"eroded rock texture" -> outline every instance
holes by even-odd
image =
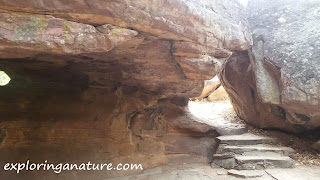
[[[237,1],[195,1],[191,0],[155,1],[99,1],[32,0],[16,1],[0,0],[0,66],[12,79],[10,84],[0,88],[0,109],[1,119],[0,123],[2,144],[0,156],[2,162],[15,162],[29,159],[41,162],[48,160],[52,162],[81,162],[85,161],[121,163],[142,163],[144,168],[155,166],[164,163],[188,162],[188,160],[205,161],[215,147],[214,138],[218,135],[210,127],[190,121],[180,122],[182,116],[185,120],[185,107],[189,98],[200,94],[203,86],[203,80],[208,80],[216,75],[216,66],[229,57],[232,50],[247,50],[251,45],[251,41],[242,7]],[[66,172],[65,177],[69,179],[92,179],[90,172]],[[94,172],[96,179],[129,172],[112,171],[108,172]],[[6,178],[10,178],[10,172],[5,174]],[[28,175],[36,177],[37,173]]]
[[[60,0],[51,1],[35,0],[17,1],[1,0],[1,9],[28,12],[32,13],[49,14],[66,19],[87,24],[111,24],[123,27],[128,27],[136,30],[153,34],[161,38],[188,41],[204,45],[224,47],[234,50],[245,50],[250,47],[250,42],[251,37],[247,30],[247,25],[243,15],[243,7],[236,1],[227,1],[219,0],[214,2],[205,0],[200,3],[193,0],[180,0],[168,1],[164,0],[138,1],[119,0],[113,1],[106,1],[100,0],[94,1],[84,0],[86,1]]]
[[[247,9],[249,13],[249,22],[251,30],[253,34],[253,47],[249,54],[243,53],[239,56],[234,55],[224,66],[222,77],[227,90],[231,97],[236,110],[239,116],[250,123],[263,128],[275,128],[295,132],[306,131],[320,126],[319,101],[320,90],[319,81],[320,77],[319,50],[320,35],[319,26],[319,13],[320,1],[294,1],[289,0],[281,1],[258,0],[249,2]]]
[[[253,69],[249,57],[248,52],[243,51],[241,52],[233,52],[233,55],[223,64],[222,69],[220,74],[220,78],[221,82],[228,94],[235,110],[238,116],[242,119],[246,120],[250,124],[262,128],[274,128],[283,129],[289,131],[295,131],[295,127],[286,120],[286,113],[284,109],[279,106],[274,105],[262,102],[261,98],[259,97],[258,92],[256,86],[256,82]]]
[[[254,41],[252,52],[258,91],[264,103],[268,103],[281,106],[285,111],[286,116],[285,120],[297,126],[296,128],[310,129],[320,126],[319,105],[320,85],[320,68],[319,60],[320,56],[319,51],[320,44],[319,15],[319,11],[320,1],[298,1],[293,4],[291,0],[281,1],[258,1],[254,3],[249,7],[250,15],[249,19],[253,33]],[[263,26],[263,24],[268,24],[268,26]]]
[[[209,80],[204,81],[204,87],[202,91],[200,96],[196,97],[190,98],[190,100],[202,100],[202,99],[207,97],[215,91],[221,86],[221,83],[218,77],[219,76],[215,76],[215,77]]]

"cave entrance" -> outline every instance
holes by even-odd
[[[6,86],[8,83],[9,85],[9,83],[11,79],[9,76],[10,75],[7,75],[4,71],[0,71],[0,86]]]
[[[195,119],[197,121],[208,125],[218,132],[221,135],[227,135],[232,134],[237,130],[242,130],[245,124],[236,114],[230,101],[229,97],[227,93],[221,84],[217,76],[212,79],[205,81],[203,90],[200,96],[191,98],[188,104],[188,109]]]

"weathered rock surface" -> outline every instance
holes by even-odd
[[[271,138],[262,136],[258,136],[250,133],[244,133],[246,134],[236,135],[230,135],[222,136],[218,137],[222,144],[233,145],[244,145],[261,144],[266,144],[274,142],[275,140]]]
[[[25,159],[31,159],[40,163],[47,159],[55,163],[65,162],[78,163],[89,161],[119,163],[117,162],[140,163],[147,168],[170,162],[175,163],[188,162],[188,160],[207,161],[216,146],[215,138],[218,134],[211,127],[200,122],[178,122],[185,117],[188,98],[199,95],[203,87],[203,81],[213,78],[216,74],[216,61],[223,62],[230,56],[232,50],[248,50],[252,43],[242,6],[236,1],[182,1],[178,0],[170,1],[80,1],[50,0],[40,1],[36,0],[14,1],[0,0],[0,66],[12,79],[10,83],[0,89],[0,124],[2,145],[0,149],[0,161],[5,162],[19,162]],[[113,172],[107,173],[85,172],[73,172],[65,176],[66,179],[84,179],[93,178],[100,179],[130,172]],[[0,175],[4,179],[13,179],[15,172]],[[35,180],[34,174],[23,174],[27,177]]]
[[[225,48],[232,50],[245,50],[249,48],[251,44],[251,36],[247,28],[247,22],[245,18],[243,8],[239,2],[234,0],[230,1],[203,1],[199,3],[193,0],[185,0],[187,1],[176,0],[168,2],[164,0],[158,1],[154,0],[150,1],[128,1],[124,0],[108,1],[99,0],[94,2],[89,0],[82,1],[64,0],[44,0],[30,0],[20,1],[0,0],[1,9],[37,13],[48,14],[78,22],[89,24],[111,24],[122,27],[134,29],[143,32],[147,32],[156,35],[161,38],[187,41],[209,46]]]
[[[219,88],[214,91],[208,96],[208,100],[211,101],[219,101],[228,100],[229,98],[229,97],[226,91],[223,86],[220,86]]]
[[[228,170],[228,174],[232,175],[237,177],[248,178],[260,177],[264,175],[266,173],[262,170],[241,170],[243,171],[235,170]]]
[[[51,16],[10,13],[1,11],[0,16],[1,25],[0,30],[0,41],[1,45],[0,54],[0,58],[21,58],[30,56],[41,53],[73,54],[77,54],[95,52],[108,52],[116,46],[130,39],[139,33],[135,31],[117,27],[110,25],[104,25],[97,28],[91,25],[78,23],[57,18]],[[19,50],[19,53],[14,53]]]
[[[320,126],[319,101],[319,81],[320,73],[318,60],[320,57],[317,49],[317,45],[320,34],[318,26],[318,10],[319,2],[315,1],[297,1],[298,5],[289,0],[283,1],[272,1],[260,0],[250,2],[248,7],[250,28],[253,33],[253,38],[254,42],[252,50],[248,54],[244,51],[234,51],[232,56],[221,66],[220,80],[227,92],[239,117],[245,120],[252,125],[262,128],[273,128],[280,129],[292,132],[300,132],[315,129]]]
[[[293,2],[290,0],[279,1],[273,0],[250,1],[248,6],[250,27],[253,33],[254,44],[252,50],[251,56],[252,66],[256,82],[255,83],[257,90],[252,90],[252,95],[258,95],[262,102],[258,102],[263,109],[268,108],[268,110],[257,110],[257,113],[262,111],[269,116],[269,120],[262,119],[259,126],[272,127],[288,130],[291,128],[283,127],[283,122],[292,124],[295,132],[313,129],[320,126],[320,116],[319,112],[320,104],[320,66],[319,61],[320,55],[319,53],[320,41],[319,11],[320,1],[305,1],[301,0]],[[255,121],[248,118],[249,122]],[[250,114],[243,111],[242,114]],[[245,104],[252,104],[252,101]]]
[[[215,77],[209,80],[207,80],[204,82],[204,86],[200,96],[194,97],[189,99],[193,101],[196,100],[202,100],[202,99],[207,97],[212,93],[218,88],[219,88],[221,84],[219,79],[218,76],[215,76]]]
[[[240,118],[257,127],[264,128],[276,128],[294,132],[300,131],[301,129],[295,126],[286,120],[290,115],[280,106],[263,103],[257,92],[255,77],[253,71],[250,61],[249,56],[247,52],[233,52],[233,55],[225,62],[221,68],[221,71],[219,75],[222,84],[229,96],[235,110],[237,114]]]

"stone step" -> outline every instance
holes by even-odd
[[[260,155],[256,156],[251,156],[247,155],[243,156],[239,155],[234,155],[236,156],[225,156],[221,156],[218,158],[215,157],[212,163],[213,163],[223,168],[227,169],[248,170],[252,170],[270,168],[289,168],[293,166],[294,164],[294,160],[287,156],[275,155],[270,155],[264,156]]]
[[[248,178],[252,178],[264,176],[266,174],[264,170],[229,170],[226,172],[230,175],[234,175],[233,176],[247,179]]]
[[[248,151],[250,152],[245,152],[241,154],[237,154],[232,152],[227,152],[219,154],[215,154],[213,155],[214,159],[223,159],[232,158],[240,155],[245,156],[259,156],[263,157],[267,156],[276,157],[280,157],[287,156],[280,153],[274,152],[269,152],[253,151]]]
[[[229,153],[229,152],[237,154],[244,154],[250,152],[272,152],[277,153],[288,156],[293,154],[295,153],[294,149],[287,147],[282,147],[274,146],[263,144],[260,144],[256,145],[250,145],[240,146],[224,145],[220,145],[217,151],[217,153],[221,154],[225,153]]]
[[[235,156],[234,158],[237,165],[234,169],[245,170],[263,169],[268,168],[289,168],[293,166],[294,164],[294,160],[287,156],[242,156],[238,155],[240,156]]]
[[[246,126],[241,124],[236,124],[228,123],[230,124],[221,125],[218,127],[212,128],[214,129],[221,135],[239,135],[247,132],[248,130]],[[215,126],[210,126],[213,127]]]
[[[268,137],[260,136],[249,133],[245,133],[247,134],[236,135],[232,135],[222,136],[217,137],[221,144],[234,145],[249,145],[264,144],[268,144],[276,142],[276,140],[272,138]]]
[[[251,151],[249,152],[245,152],[241,154],[236,154],[232,152],[228,152],[220,154],[215,154],[213,155],[213,159],[218,160],[218,159],[220,160],[233,158],[241,156],[260,157],[285,157],[287,156],[279,153],[273,152],[265,152],[255,151]]]

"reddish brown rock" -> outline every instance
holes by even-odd
[[[131,28],[138,31],[150,33],[164,39],[182,40],[215,47],[223,47],[234,50],[245,50],[249,48],[251,44],[251,36],[247,28],[247,23],[242,5],[237,1],[223,1],[221,0],[213,2],[205,1],[201,3],[197,3],[191,0],[183,1],[174,0],[169,2],[164,0],[158,1],[154,0],[150,1],[127,1],[123,0],[115,1],[107,1],[99,0],[94,2],[89,0],[82,1],[64,0],[26,0],[22,1],[0,0],[1,9],[27,12],[32,13],[48,14],[68,20],[90,24],[110,24],[126,28]]]
[[[234,52],[230,59],[225,62],[221,69],[220,78],[222,84],[229,96],[235,110],[238,116],[242,119],[246,120],[250,124],[262,128],[275,128],[282,129],[287,131],[296,132],[300,131],[299,127],[297,127],[290,123],[288,119],[292,118],[290,116],[282,107],[274,105],[263,103],[259,96],[257,91],[253,72],[249,57],[247,52]]]
[[[219,47],[202,46],[198,44],[187,42],[175,41],[174,44],[173,49],[174,47],[174,51],[173,55],[178,56],[193,58],[198,58],[202,56],[204,54],[217,58],[228,58],[230,57],[232,53],[228,50],[223,48],[219,49]]]
[[[187,79],[198,79],[203,80],[210,79],[214,76],[216,75],[215,68],[215,64],[210,56],[204,56],[197,58],[179,57],[175,57],[175,61],[179,64],[179,67]]]
[[[207,97],[216,90],[217,90],[217,89],[221,84],[220,79],[219,81],[218,76],[216,76],[210,80],[206,80],[204,84],[205,84],[200,96],[196,97],[190,98],[190,100],[200,100]]]
[[[208,96],[208,100],[211,101],[219,101],[228,100],[229,98],[229,97],[223,86],[220,86],[219,88],[214,91]]]
[[[216,133],[203,123],[179,121],[185,117],[185,107],[189,97],[194,97],[200,94],[203,87],[203,80],[212,78],[216,73],[216,62],[222,62],[230,56],[231,49],[247,50],[251,44],[250,34],[246,27],[246,22],[242,8],[236,1],[195,2],[190,0],[184,1],[83,1],[40,1],[36,0],[16,1],[0,0],[1,17],[0,32],[0,66],[12,79],[8,85],[0,88],[0,128],[4,132],[0,156],[1,162],[19,162],[27,158],[41,163],[46,159],[57,163],[61,162],[80,163],[88,161],[119,163],[117,162],[142,163],[145,169],[169,162],[176,163],[187,162],[191,159],[209,160],[210,155],[214,150]],[[80,179],[103,179],[121,174],[137,172],[97,172],[66,172],[64,177]],[[17,175],[13,172],[0,176],[4,179],[13,179]],[[39,172],[44,178],[49,175]],[[33,177],[32,173],[25,177]],[[16,40],[18,29],[20,33]]]

